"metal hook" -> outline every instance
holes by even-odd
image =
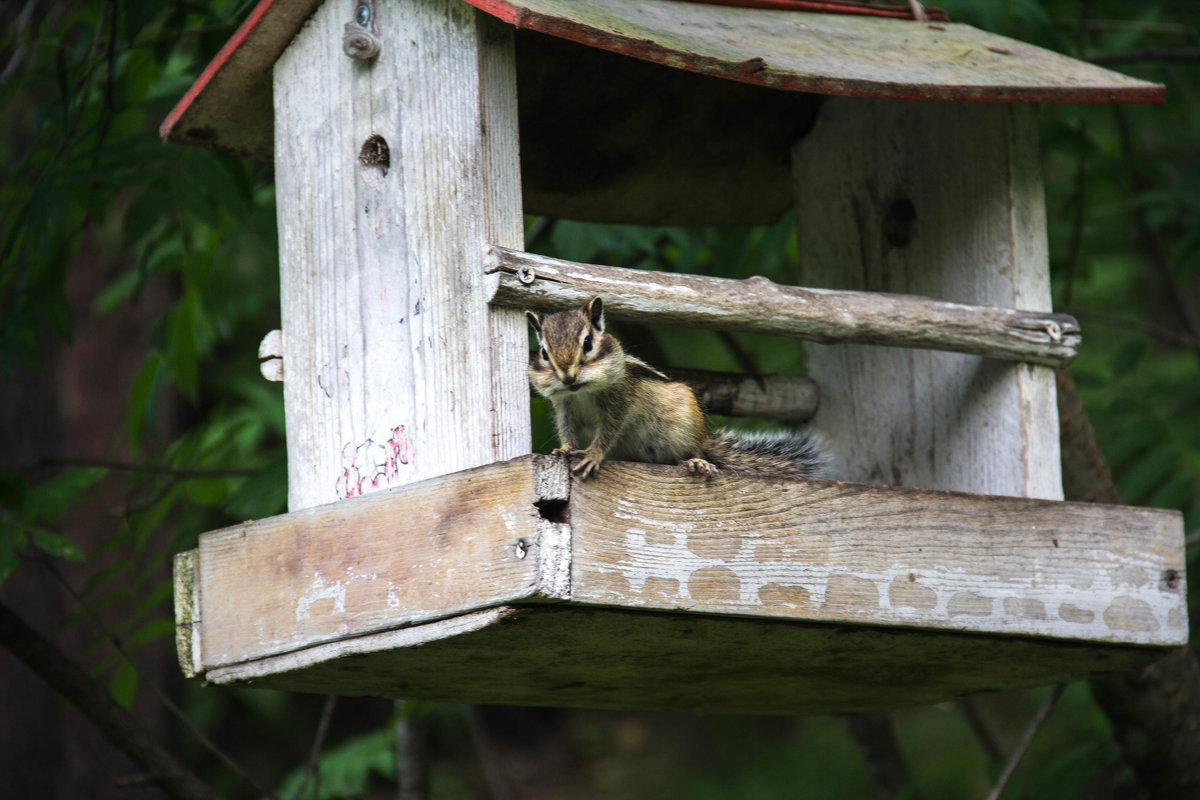
[[[365,61],[372,60],[379,55],[381,44],[375,19],[373,0],[355,0],[353,19],[345,24],[343,36],[343,50],[350,57]]]

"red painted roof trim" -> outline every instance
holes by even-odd
[[[239,27],[168,115],[160,127],[160,135],[166,139],[170,130],[174,128],[184,113],[192,104],[197,96],[207,88],[214,78],[225,66],[233,54],[240,48],[277,1],[287,2],[284,0],[260,0],[247,18]]]
[[[748,8],[797,11],[815,13],[832,13],[914,20],[913,13],[910,6],[887,5],[856,0],[685,0],[692,2]],[[928,21],[948,21],[948,16],[944,10],[929,6],[923,6]]]
[[[463,0],[478,9],[511,25],[670,67],[783,90],[866,97],[923,100],[962,101],[1080,103],[1112,102],[1141,103],[1163,102],[1166,88],[1143,82],[1105,86],[983,85],[884,81],[788,71],[754,57],[739,61],[678,49],[616,30],[603,29],[562,15],[532,11],[511,0]],[[322,0],[261,0],[164,121],[159,131],[165,139],[269,159],[271,109],[254,98],[252,106],[237,109],[234,119],[220,118],[253,88],[270,95],[270,68]],[[265,125],[266,141],[261,134],[242,136],[247,124]],[[724,4],[748,4],[794,0],[727,0]],[[947,30],[941,26],[913,24],[913,31]],[[1002,54],[1003,48],[986,48]]]
[[[615,53],[697,73],[783,90],[856,97],[886,97],[890,99],[967,102],[1066,103],[1159,103],[1165,101],[1165,87],[1160,85],[1151,88],[1149,84],[1112,90],[1099,90],[1094,87],[1065,89],[1061,86],[1043,87],[1011,87],[901,83],[885,85],[873,80],[803,76],[773,70],[761,59],[753,58],[733,64],[719,59],[692,53],[685,54],[644,39],[627,37],[572,20],[533,13],[504,0],[463,0],[469,4],[517,28],[529,30]]]

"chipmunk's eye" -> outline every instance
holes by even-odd
[[[592,349],[593,345],[593,338],[591,333],[588,333],[585,337],[583,341],[583,351],[586,353],[590,353]]]
[[[543,346],[540,350],[540,358],[544,361],[549,361],[548,354],[545,348]]]

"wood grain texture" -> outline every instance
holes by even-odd
[[[606,313],[616,319],[628,319],[642,323],[717,328],[727,331],[773,334],[827,343],[840,342],[934,349],[1062,367],[1073,359],[1079,347],[1078,324],[1068,315],[1014,310],[1010,308],[940,301],[911,294],[886,293],[884,289],[869,291],[837,291],[780,285],[760,276],[739,280],[583,264],[492,246],[485,257],[488,272],[500,275],[493,301],[496,305],[552,311],[581,306],[594,295],[604,296]],[[962,272],[980,269],[981,253],[953,265]],[[844,262],[830,258],[827,270],[842,271]]]
[[[209,671],[211,682],[306,692],[398,697],[499,704],[686,711],[696,713],[817,714],[889,709],[941,701],[974,691],[1038,686],[1103,672],[1136,668],[1163,655],[1159,648],[1106,647],[1067,641],[775,621],[770,620],[558,606],[554,607],[501,607],[410,628],[358,637],[271,659]]]
[[[831,289],[913,293],[949,301],[1047,312],[1050,306],[1044,208],[1036,145],[1036,109],[1026,107],[861,101],[832,98],[825,104],[814,130],[792,149],[800,259],[804,283]],[[822,406],[814,421],[841,462],[838,475],[850,480],[1051,499],[1062,498],[1053,374],[1045,367],[1007,364],[970,355],[806,344],[808,373],[823,386]]]
[[[516,149],[511,43],[475,10],[455,0],[416,0],[378,5],[375,15],[384,50],[368,65],[347,57],[341,50],[342,26],[352,9],[336,2],[322,5],[275,64],[276,173],[281,255],[282,318],[287,345],[288,379],[284,384],[289,454],[289,507],[295,510],[456,471],[529,451],[527,396],[516,390],[518,365],[525,357],[527,334],[514,314],[489,310],[487,282],[471,264],[486,240],[520,244],[521,209]],[[358,157],[371,136],[387,142],[387,163]]]
[[[573,486],[570,507],[573,532],[572,601],[616,606],[991,633],[1010,633],[1106,642],[1168,646],[1187,641],[1181,518],[1177,512],[816,481],[720,477],[706,482],[661,465],[606,463],[596,478]]]
[[[543,564],[562,559],[540,550],[539,532],[545,529],[536,507],[534,472],[538,459],[521,458],[366,496],[203,534],[195,558],[199,591],[199,623],[204,669],[294,650],[316,644],[538,595],[558,585],[542,580]]]
[[[521,212],[522,197],[514,33],[511,27],[482,12],[477,12],[475,18],[479,43],[479,70],[481,85],[481,123],[483,127],[483,147],[482,178],[485,241],[516,248],[524,248],[524,218]],[[488,311],[493,460],[505,460],[531,452],[530,397],[525,367],[528,357],[527,321],[520,309],[490,307]],[[491,281],[484,280],[483,292],[491,294]]]

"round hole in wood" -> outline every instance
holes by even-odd
[[[390,166],[390,149],[384,137],[377,134],[373,134],[366,139],[361,147],[358,159],[360,166],[360,174],[368,185],[378,186],[386,175]]]
[[[886,212],[883,227],[883,232],[886,239],[892,246],[903,247],[909,244],[913,239],[916,222],[916,210],[914,204],[909,199],[901,197],[894,200]]]

